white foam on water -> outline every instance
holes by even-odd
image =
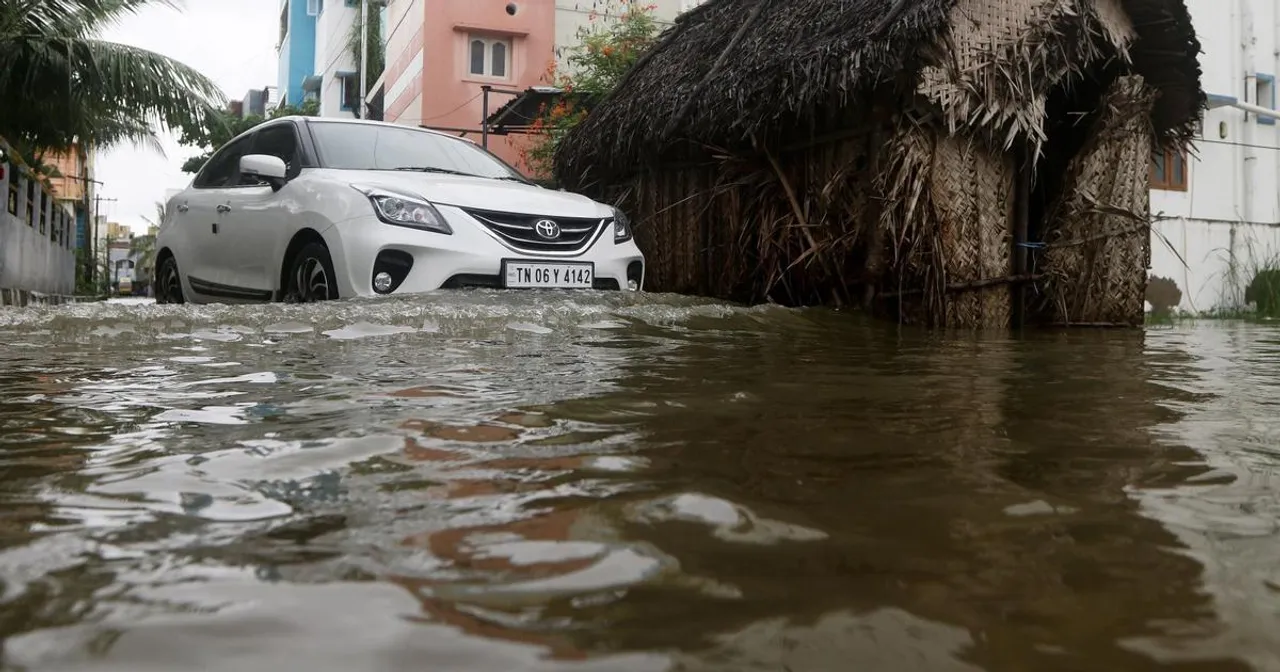
[[[508,329],[518,331],[539,334],[548,334],[553,333],[553,329],[541,325],[524,322],[511,322],[506,325]]]
[[[388,336],[416,331],[410,327],[382,324],[376,324],[362,321],[342,328],[321,332],[326,336],[336,340],[351,340],[363,338]]]

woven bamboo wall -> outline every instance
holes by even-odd
[[[1018,139],[1030,140],[1034,154],[1045,139],[1043,132],[1048,94],[1067,77],[1081,72],[1093,63],[1113,57],[1128,58],[1128,47],[1136,33],[1118,0],[958,0],[950,11],[949,27],[937,48],[947,57],[921,71],[917,92],[930,103],[952,134],[983,135],[1003,149],[1010,149]]]
[[[1011,153],[993,153],[970,139],[950,136],[939,141],[933,183],[934,201],[938,203],[937,222],[945,252],[947,284],[952,285],[997,281],[1012,274],[1010,255],[1011,251],[1014,196],[1014,162]],[[1006,284],[998,282],[978,288],[950,292],[945,325],[952,327],[1007,328],[1011,323],[1010,289]]]
[[[1046,216],[1044,241],[1046,246],[1040,266],[1046,277],[1041,285],[1045,301],[1035,308],[1041,322],[1083,324],[1142,325],[1144,318],[1143,304],[1147,270],[1150,264],[1149,163],[1154,138],[1149,116],[1156,94],[1138,75],[1118,78],[1102,98],[1102,110],[1089,141],[1069,165],[1063,195]]]
[[[888,130],[876,130],[877,125],[805,146],[763,148],[749,155],[720,154],[713,162],[642,173],[613,198],[634,214],[638,240],[648,256],[647,287],[652,291],[687,293],[751,302],[771,301],[793,305],[857,305],[866,286],[874,286],[881,299],[873,307],[888,318],[946,328],[1008,328],[1012,321],[1010,278],[1016,171],[1013,153],[994,149],[984,140],[948,133],[944,126],[900,114]],[[1048,211],[1044,228],[1047,248],[1034,271],[1046,275],[1035,296],[1049,302],[1031,306],[1033,320],[1043,322],[1140,324],[1150,248],[1146,224],[1151,92],[1137,78],[1124,78],[1110,89],[1089,142],[1069,164],[1061,201]],[[881,147],[874,137],[888,138]]]
[[[938,327],[973,328],[1005,328],[1011,323],[1010,289],[998,281],[1011,275],[1010,256],[1013,204],[1014,166],[1011,154],[994,151],[972,139],[947,135],[944,129],[916,124],[904,118],[885,151],[888,166],[877,181],[877,197],[885,203],[880,223],[892,264],[880,291],[899,296],[898,316],[905,322],[921,322]],[[965,287],[990,282],[986,287]]]
[[[711,163],[642,173],[610,199],[628,209],[636,226],[637,243],[647,252],[646,286],[651,291],[693,293],[752,302],[767,301],[790,304],[852,304],[848,290],[864,281],[867,240],[872,240],[877,217],[870,209],[870,128],[863,132],[849,132],[834,140],[784,148],[771,148],[746,156],[723,155]]]

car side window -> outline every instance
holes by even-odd
[[[295,125],[291,123],[280,123],[258,131],[252,153],[269,155],[280,158],[286,165],[286,174],[289,179],[297,177],[301,169],[299,146]]]
[[[221,188],[235,185],[239,176],[239,161],[249,147],[252,135],[235,141],[225,146],[211,158],[192,184],[197,188]]]

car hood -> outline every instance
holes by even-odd
[[[610,208],[582,195],[514,182],[471,177],[424,173],[379,171],[332,171],[333,177],[348,183],[365,187],[378,187],[420,196],[436,204],[524,214],[565,217],[602,218],[612,215]]]

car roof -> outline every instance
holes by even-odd
[[[287,115],[269,120],[267,123],[285,120],[299,121],[306,124],[319,123],[326,123],[381,126],[402,129],[408,129],[474,143],[469,139],[419,126],[372,120],[335,117],[322,117],[299,115]]]

